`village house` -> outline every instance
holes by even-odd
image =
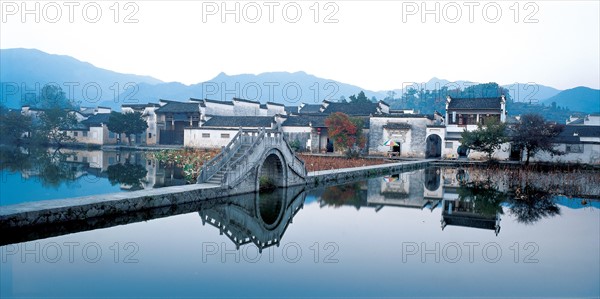
[[[325,115],[294,115],[286,117],[281,126],[281,130],[288,141],[298,145],[298,150],[316,153],[326,151],[333,151],[333,146],[326,133],[328,128],[325,124],[325,119],[329,116]]]
[[[141,113],[142,118],[146,121],[148,127],[144,133],[139,134],[132,136],[131,141],[135,144],[139,144],[154,145],[158,144],[159,135],[158,128],[158,119],[156,114],[156,110],[161,107],[159,104],[151,103],[146,104],[125,104],[121,106],[122,113],[130,113],[137,112]]]
[[[241,129],[248,130],[257,130],[261,129],[278,130],[278,125],[274,116],[206,116],[207,120],[198,127],[185,127],[184,146],[188,147],[207,148],[220,148],[226,146],[235,136]]]
[[[562,155],[553,155],[547,152],[539,152],[531,158],[531,161],[538,161],[551,162],[600,164],[600,114],[592,114],[582,117],[569,117],[563,131],[554,139],[555,149],[563,153]]]
[[[504,94],[500,97],[488,98],[452,98],[448,96],[446,102],[445,129],[445,134],[441,136],[441,144],[443,144],[443,149],[442,154],[444,158],[450,158],[467,157],[477,159],[484,159],[487,154],[480,152],[470,152],[460,144],[461,134],[464,130],[471,131],[477,129],[477,124],[481,123],[485,125],[488,120],[492,119],[505,123],[507,118],[506,101]],[[504,143],[501,148],[493,153],[493,157],[500,160],[507,160],[510,154],[510,143]]]
[[[398,157],[405,157],[422,158],[439,157],[441,154],[441,146],[443,134],[443,127],[433,127],[442,123],[441,114],[428,115],[405,113],[400,114],[395,114],[379,115],[370,117],[370,124],[369,145],[368,150],[370,155],[384,155]]]
[[[201,112],[199,103],[193,102],[182,102],[166,100],[161,99],[159,102],[160,107],[154,111],[157,119],[158,144],[184,144],[184,127],[197,127],[200,123]]]
[[[390,112],[389,105],[382,101],[375,103],[338,103],[325,100],[320,105],[303,103],[297,107],[286,107],[288,115],[281,125],[281,129],[288,142],[293,142],[297,144],[300,151],[309,151],[313,153],[335,152],[334,143],[329,137],[327,126],[325,124],[325,120],[330,114],[338,112],[343,113],[351,117],[358,117],[363,119],[363,135],[369,137],[369,116],[387,114]],[[367,143],[365,151],[368,151],[369,144]]]

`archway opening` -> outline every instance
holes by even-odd
[[[263,163],[260,171],[258,177],[258,187],[259,191],[265,191],[267,192],[272,191],[279,187],[285,187],[285,180],[283,168],[283,163],[280,157],[273,153],[267,156]]]
[[[433,135],[428,136],[426,143],[426,158],[434,158],[441,157],[441,137],[435,134],[431,134]]]

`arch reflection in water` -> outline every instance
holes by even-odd
[[[268,193],[254,193],[231,197],[221,204],[198,211],[204,225],[209,224],[219,229],[220,234],[227,236],[235,245],[238,250],[240,246],[252,243],[256,245],[260,253],[264,249],[274,245],[279,245],[284,234],[296,213],[303,207],[305,196],[304,187],[291,187],[287,188],[278,188]]]

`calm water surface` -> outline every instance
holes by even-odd
[[[134,151],[115,151],[60,149],[32,149],[0,147],[0,205],[8,205],[26,202],[119,192],[186,184],[186,178],[181,168],[168,166],[146,157],[146,152]]]
[[[493,172],[471,169],[430,168],[422,170],[371,179],[366,181],[312,190],[288,189],[269,194],[239,196],[143,213],[46,232],[26,242],[7,244],[1,247],[1,297],[147,297],[158,298],[186,297],[382,297],[599,297],[600,290],[600,206],[592,184],[579,184],[582,176],[561,178],[574,188],[568,190],[554,179],[545,180],[535,176],[524,178],[518,174]],[[583,181],[594,182],[596,175]]]

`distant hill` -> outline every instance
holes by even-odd
[[[315,103],[327,99],[339,100],[342,95],[346,98],[363,90],[369,98],[374,96],[381,101],[386,94],[367,90],[356,86],[318,77],[302,72],[274,72],[258,74],[229,75],[222,73],[211,80],[191,85],[185,85],[178,82],[166,83],[152,77],[118,73],[96,67],[89,63],[80,61],[70,56],[49,54],[35,49],[0,49],[0,85],[3,104],[9,107],[21,107],[22,95],[29,92],[35,93],[36,84],[39,84],[39,89],[51,82],[56,83],[68,94],[71,82],[78,84],[74,88],[72,98],[77,101],[82,101],[81,106],[107,106],[118,110],[123,103],[138,103],[157,102],[159,98],[186,101],[191,97],[200,98],[205,97],[218,100],[229,100],[234,97],[239,97],[258,100],[262,102],[273,101],[289,105],[297,105],[301,103]],[[97,96],[95,87],[99,87],[101,95]],[[87,95],[82,94],[87,83]]]
[[[386,94],[370,91],[356,86],[318,77],[302,72],[269,72],[256,75],[252,74],[229,75],[221,73],[211,80],[189,86],[178,83],[146,84],[140,84],[137,92],[134,97],[141,102],[157,101],[157,99],[168,99],[184,101],[191,97],[198,98],[207,98],[217,100],[230,100],[234,97],[242,98],[264,102],[271,101],[288,105],[297,105],[301,103],[319,103],[325,99],[339,100],[342,95],[347,99],[350,95],[358,94],[362,89],[369,98],[375,96],[379,101],[384,98]],[[123,94],[121,98],[127,96]]]
[[[548,106],[551,106],[554,101],[557,106],[565,107],[572,111],[576,111],[588,113],[600,113],[600,90],[593,89],[586,87],[577,87],[571,89],[565,90],[550,98],[546,99],[543,103]]]
[[[501,86],[508,89],[511,97],[515,102],[530,103],[540,103],[549,98],[556,95],[561,92],[561,91],[552,87],[546,86],[540,84],[530,83],[516,83],[512,84],[505,85]]]
[[[163,82],[153,77],[119,73],[96,67],[89,63],[80,61],[70,56],[49,54],[35,49],[15,48],[17,49],[0,49],[0,85],[3,104],[9,107],[20,107],[21,95],[35,91],[37,85],[40,89],[47,83],[56,83],[68,94],[70,89],[69,85],[74,86],[72,99],[80,101],[86,99],[95,100],[88,103],[84,102],[80,105],[87,106],[95,105],[103,101],[112,101],[114,97],[114,91],[117,82],[121,93],[127,83],[138,83],[157,84]],[[87,83],[87,93],[85,97],[82,92]],[[98,98],[96,92],[98,86],[102,94]]]
[[[515,101],[519,102],[534,103],[538,103],[559,93],[561,91],[552,87],[551,87],[533,83],[514,83],[500,86],[509,90],[510,97]],[[450,90],[458,88],[464,89],[470,86],[480,84],[480,82],[475,82],[467,80],[463,80],[451,81],[434,77],[429,80],[430,81],[411,84],[408,84],[401,89],[395,89],[396,96],[403,94],[408,88],[412,88],[430,90],[435,90],[445,86]],[[386,94],[385,90],[380,92]]]

